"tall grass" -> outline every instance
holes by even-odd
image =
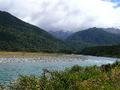
[[[107,65],[103,65],[99,67],[95,66],[85,67],[81,67],[77,65],[72,67],[72,68],[64,70],[65,71],[55,71],[51,72],[44,70],[43,75],[39,77],[33,76],[21,76],[13,83],[8,87],[9,89],[10,90],[120,90],[120,63],[118,62],[115,63],[111,65],[109,64]]]

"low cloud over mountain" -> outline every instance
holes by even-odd
[[[120,28],[120,11],[119,0],[0,0],[0,10],[7,11],[18,17],[23,20],[38,26],[48,30],[73,30],[75,31],[84,29],[92,27],[102,27],[100,28],[111,27]]]

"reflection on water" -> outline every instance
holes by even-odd
[[[35,58],[0,58],[0,83],[6,83],[10,81],[12,81],[18,77],[20,75],[40,75],[42,73],[42,69],[46,69],[44,68],[51,70],[62,70],[66,67],[70,67],[74,65],[87,66],[93,65],[97,65],[99,66],[103,64],[106,64],[115,62],[118,59],[113,58],[97,57],[88,56],[76,55],[60,55],[56,56],[42,56]]]

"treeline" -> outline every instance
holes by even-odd
[[[62,52],[69,49],[67,48],[69,47],[66,47],[65,43],[59,40],[55,39],[51,36],[50,35],[43,32],[43,34],[40,30],[37,32],[33,30],[34,31],[28,31],[30,30],[29,27],[27,31],[27,29],[25,29],[21,32],[22,31],[18,31],[21,30],[21,26],[19,29],[17,27],[17,31],[15,28],[6,27],[8,28],[0,26],[0,50],[3,51],[30,51],[39,52],[37,51],[46,52]]]
[[[99,46],[86,48],[81,51],[81,54],[90,55],[103,56],[109,56],[116,57],[120,57],[120,45],[113,45],[111,46]]]

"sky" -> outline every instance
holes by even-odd
[[[2,11],[6,11],[19,18],[27,22],[35,25],[46,30],[58,30],[73,31],[78,31],[83,30],[89,28],[95,27],[104,28],[109,28],[113,27],[116,28],[120,28],[120,0],[0,0],[0,10]]]

